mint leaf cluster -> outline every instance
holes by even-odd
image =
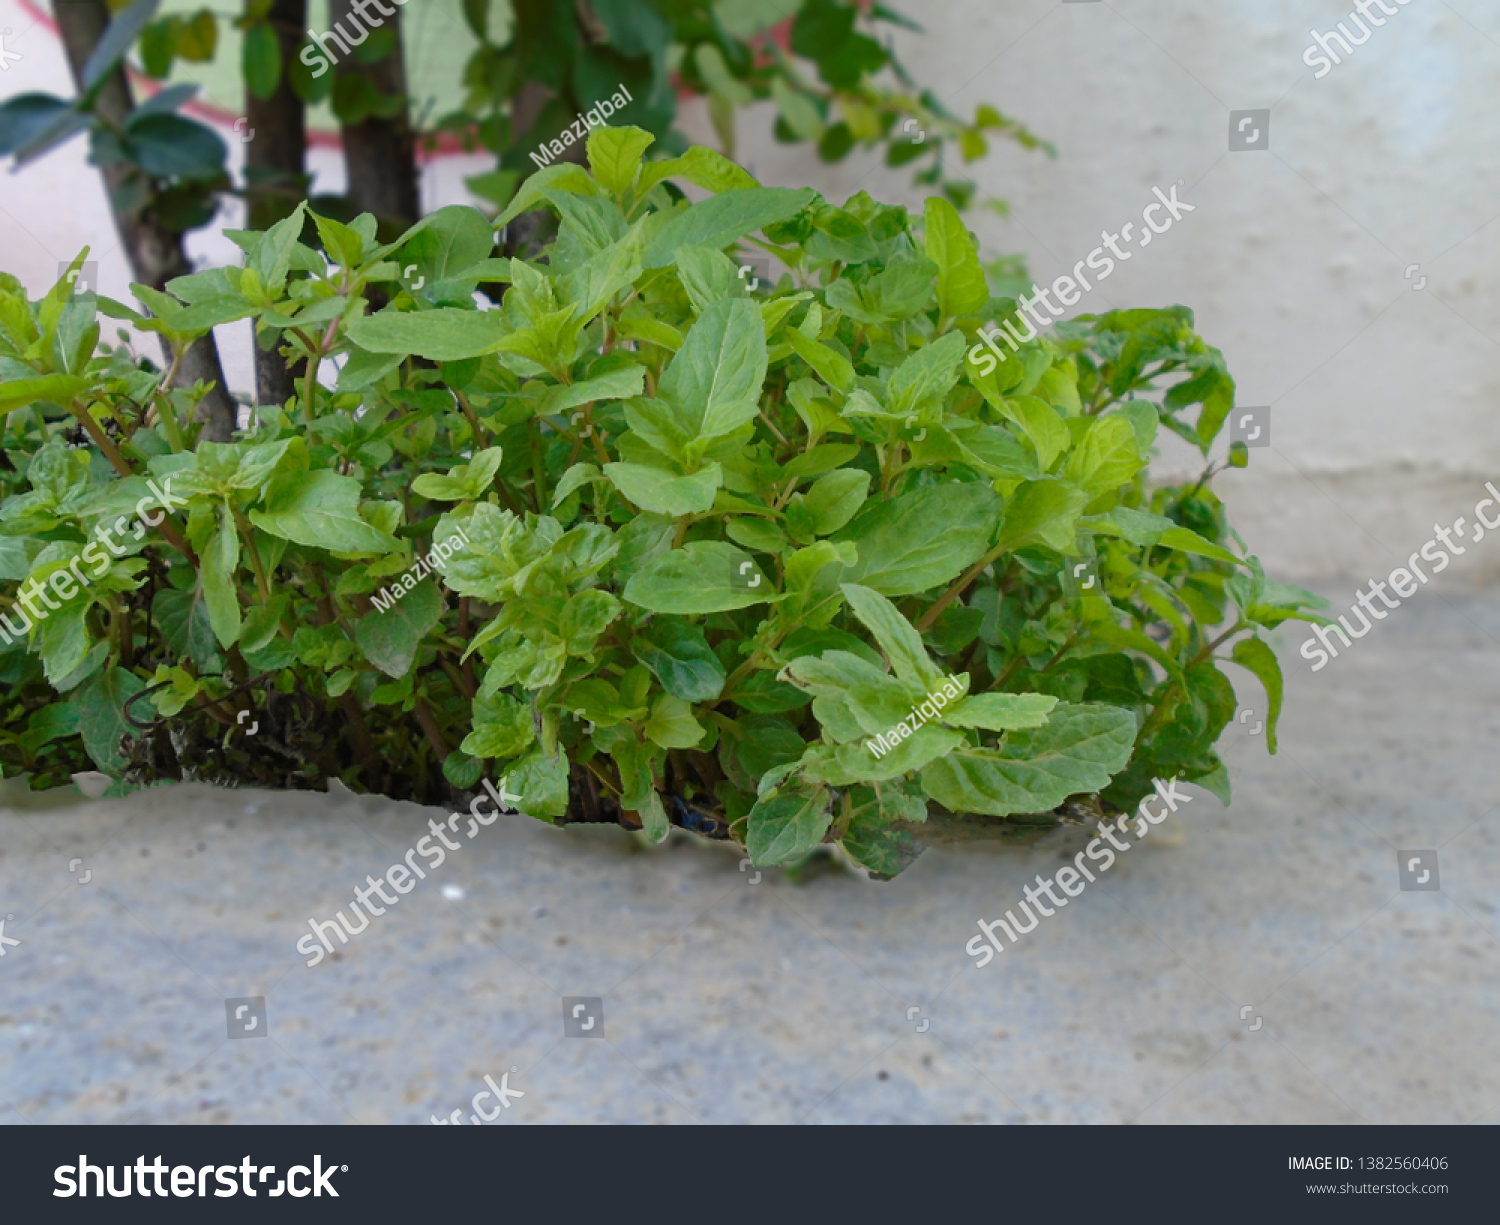
[[[8,464],[0,473],[0,593],[56,571],[155,480],[171,479],[179,509],[35,632],[0,648],[0,763],[49,779],[86,753],[100,769],[136,783],[174,774],[139,746],[143,718],[233,747],[233,711],[262,687],[305,777],[433,799],[504,774],[529,814],[550,821],[614,818],[660,839],[674,823],[741,844],[757,864],[790,864],[829,841],[881,878],[911,862],[929,825],[958,814],[1003,831],[1052,823],[1067,806],[1126,811],[1165,776],[1230,794],[1214,744],[1236,708],[1224,662],[1250,670],[1272,695],[1266,735],[1272,751],[1282,678],[1264,632],[1289,618],[1318,620],[1310,593],[1269,581],[1228,525],[1207,469],[1192,486],[1151,486],[1146,469],[1162,429],[1208,453],[1233,402],[1233,380],[1184,307],[1083,316],[995,361],[976,337],[1016,306],[988,292],[975,241],[943,198],[917,216],[859,194],[837,207],[809,189],[767,188],[707,149],[649,162],[650,135],[633,128],[593,128],[585,167],[559,163],[532,176],[500,217],[445,207],[386,245],[367,216],[345,224],[299,209],[265,233],[234,232],[245,261],[137,292],[149,315],[61,283],[39,303],[0,277],[0,399]],[[245,319],[300,372],[297,397],[260,408],[234,443],[194,445],[193,396],[98,335],[101,313],[186,344],[216,324]],[[535,262],[494,258],[497,229],[538,206],[558,214],[558,237]],[[385,610],[371,598],[456,534],[467,542]],[[776,284],[744,274],[750,254],[786,269]],[[867,745],[899,723],[916,729],[878,754]],[[944,685],[942,708],[907,717]]]

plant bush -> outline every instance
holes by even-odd
[[[0,158],[12,155],[17,170],[70,140],[87,134],[90,161],[100,168],[123,253],[135,279],[158,291],[192,269],[183,241],[232,197],[244,203],[250,229],[264,230],[284,218],[314,189],[307,157],[313,104],[328,102],[342,132],[344,189],[309,199],[318,214],[347,223],[370,212],[380,244],[394,239],[420,216],[416,150],[455,137],[469,153],[493,152],[497,166],[464,180],[473,195],[503,209],[542,162],[582,160],[583,115],[615,114],[614,123],[639,125],[657,137],[655,156],[686,152],[687,140],[675,127],[679,97],[701,96],[727,156],[733,158],[736,112],[763,102],[774,110],[777,141],[811,144],[825,163],[882,147],[888,166],[912,166],[915,182],[938,189],[962,209],[973,200],[976,184],[951,172],[984,156],[995,138],[1056,155],[1051,145],[986,103],[967,122],[911,77],[896,54],[891,32],[921,28],[884,4],[814,0],[596,0],[439,3],[418,25],[445,34],[419,52],[427,65],[463,88],[454,110],[440,116],[407,71],[404,8],[334,0],[323,10],[334,41],[314,31],[308,0],[245,0],[238,14],[209,8],[160,14],[161,0],[70,0],[52,7],[77,94],[25,92],[0,102]],[[244,154],[241,180],[233,183],[224,139],[187,114],[199,84],[173,78],[174,63],[205,64],[220,52],[239,65],[239,80],[215,101],[234,108]],[[203,440],[230,442],[236,417],[212,331],[175,357],[176,387],[211,384],[195,409]],[[301,372],[258,350],[255,391],[259,402],[287,400]],[[550,237],[543,209],[517,217],[507,229],[505,254],[532,258]],[[998,283],[1024,287],[1024,261],[1012,254],[992,265]],[[162,84],[137,106],[132,79],[143,75]],[[353,55],[337,53],[356,34]],[[986,204],[1004,214],[1003,199]]]
[[[973,337],[1016,305],[989,295],[973,240],[946,199],[930,198],[921,219],[860,194],[836,208],[809,189],[766,188],[710,150],[647,163],[649,133],[608,127],[589,135],[590,168],[557,164],[534,175],[496,223],[470,208],[444,208],[383,247],[368,216],[345,224],[299,210],[264,233],[232,232],[245,263],[174,279],[167,293],[133,287],[149,316],[61,282],[35,304],[12,277],[0,280],[1,579],[18,585],[0,604],[19,632],[24,594],[48,582],[57,606],[0,651],[0,763],[50,785],[92,762],[125,787],[175,779],[368,789],[437,803],[505,773],[527,812],[547,821],[617,820],[658,840],[672,824],[741,843],[757,864],[789,863],[832,841],[877,876],[891,877],[921,849],[924,822],[964,821],[994,833],[1052,825],[1064,812],[1128,810],[1163,776],[1230,793],[1214,744],[1236,708],[1223,660],[1249,668],[1267,689],[1267,744],[1274,751],[1281,673],[1260,631],[1308,613],[1314,596],[1265,579],[1203,477],[1189,487],[1148,487],[1147,463],[1162,427],[1208,452],[1233,401],[1234,382],[1184,307],[1084,316],[994,362]],[[234,443],[194,443],[194,395],[120,345],[99,345],[99,314],[165,335],[177,353],[212,326],[249,318],[307,370],[294,399],[260,406]],[[178,512],[133,536],[90,584],[55,583],[94,538],[168,480]],[[558,238],[537,264],[493,257],[498,226],[542,204],[559,215]],[[773,287],[730,257],[741,249],[772,254],[788,270]],[[499,306],[481,308],[474,285],[506,284]],[[431,545],[466,540],[425,574]],[[710,193],[690,204],[674,180]]]

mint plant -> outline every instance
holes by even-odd
[[[1290,618],[1318,620],[1310,592],[1269,581],[1227,522],[1208,467],[1191,486],[1150,486],[1146,466],[1163,428],[1208,453],[1233,402],[1234,382],[1184,307],[1084,316],[996,361],[975,336],[1016,304],[990,295],[974,242],[947,199],[931,198],[920,218],[859,193],[839,208],[809,189],[767,188],[711,150],[644,162],[652,135],[629,127],[592,130],[586,168],[560,163],[534,174],[494,224],[472,208],[446,207],[384,245],[369,215],[345,224],[300,207],[265,232],[231,232],[245,262],[134,290],[148,315],[61,282],[39,303],[0,277],[1,577],[3,715],[0,764],[50,784],[91,762],[127,787],[171,778],[360,788],[436,802],[503,773],[526,811],[545,821],[617,821],[659,840],[674,825],[741,844],[756,864],[791,864],[830,841],[881,878],[911,862],[929,828],[959,823],[995,836],[1046,828],[1070,812],[1127,810],[1162,776],[1198,782],[1228,802],[1230,784],[1213,746],[1236,708],[1224,661],[1252,671],[1267,691],[1267,745],[1274,753],[1281,675],[1263,632]],[[100,314],[163,335],[177,354],[215,325],[246,318],[302,377],[286,403],[262,405],[232,443],[195,442],[195,396],[121,345],[99,345]],[[178,511],[119,547],[102,576],[64,596],[55,580],[97,535],[168,478]],[[537,262],[494,257],[497,228],[539,206],[557,213],[558,236]],[[753,289],[738,256],[775,258],[788,272]],[[23,626],[28,594],[57,594],[46,618]],[[499,308],[477,306],[479,282],[507,285]],[[371,600],[400,579],[400,601]],[[710,194],[689,204],[678,182]],[[261,734],[239,730],[253,708]]]
[[[376,217],[382,242],[394,237],[419,217],[417,152],[446,140],[496,159],[493,168],[466,179],[470,192],[502,209],[536,166],[535,154],[579,161],[574,119],[617,95],[629,100],[616,122],[640,125],[658,138],[657,154],[684,152],[688,142],[676,126],[679,97],[703,97],[725,155],[734,158],[736,114],[762,101],[775,109],[775,140],[810,145],[823,162],[840,162],[854,150],[882,149],[888,166],[912,166],[915,180],[967,207],[977,188],[954,171],[983,157],[996,138],[1055,155],[1052,145],[986,103],[965,120],[912,77],[896,54],[894,30],[922,30],[888,5],[836,0],[582,0],[578,3],[463,1],[456,28],[439,12],[426,27],[446,32],[419,54],[445,78],[463,84],[453,109],[439,115],[408,67],[404,5],[336,0],[314,10],[306,0],[244,0],[237,13],[213,8],[161,13],[161,0],[71,0],[51,6],[77,91],[73,97],[31,91],[0,101],[0,157],[13,156],[16,170],[85,132],[106,186],[122,246],[136,279],[157,290],[188,269],[185,234],[210,223],[223,196],[243,198],[252,228],[267,229],[312,191],[307,154],[313,105],[327,103],[342,132],[345,191],[312,199],[317,212],[346,222],[367,211]],[[243,178],[232,183],[224,140],[184,112],[199,86],[173,77],[174,63],[205,64],[219,55],[238,61],[240,84],[218,100],[241,116],[234,126],[244,150]],[[203,380],[220,385],[198,405],[212,441],[229,441],[236,421],[211,332],[178,360],[180,386]],[[284,401],[297,374],[271,358],[257,365],[258,399]],[[545,213],[520,218],[506,234],[509,251],[531,257]],[[138,105],[132,79],[154,78],[162,87]],[[1020,263],[1013,255],[1000,264],[1002,275],[1015,279]]]

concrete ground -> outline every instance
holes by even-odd
[[[1268,758],[1251,716],[1225,735],[1237,796],[1230,811],[1203,793],[1076,900],[980,971],[962,951],[979,918],[997,918],[1069,850],[931,852],[886,886],[834,871],[793,885],[775,870],[758,880],[721,847],[686,842],[644,852],[622,830],[558,831],[521,817],[501,818],[335,955],[308,969],[294,943],[412,846],[436,811],[367,798],[178,788],[56,808],[0,809],[0,1121],[424,1123],[456,1113],[467,1125],[487,1075],[513,1096],[478,1100],[500,1122],[1500,1122],[1500,820],[1493,746],[1500,727],[1500,590],[1469,594],[1432,587],[1317,675],[1294,655],[1304,631],[1286,634],[1287,695],[1280,755]],[[1397,851],[1437,851],[1440,891],[1400,891]],[[564,1037],[564,997],[598,997],[577,1018],[583,1037]],[[1256,682],[1236,676],[1245,706],[1265,713]],[[1343,610],[1352,582],[1326,586]]]

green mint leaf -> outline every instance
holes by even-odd
[[[1108,706],[1059,704],[1042,728],[1007,733],[998,749],[963,746],[922,769],[921,783],[930,796],[952,812],[1003,816],[1049,812],[1072,795],[1097,793],[1128,763],[1137,731],[1136,720],[1131,711]]]
[[[747,849],[754,864],[759,867],[776,865],[796,859],[818,845],[831,824],[831,815],[826,809],[827,793],[821,788],[809,794],[784,794],[758,800],[749,815]]]

